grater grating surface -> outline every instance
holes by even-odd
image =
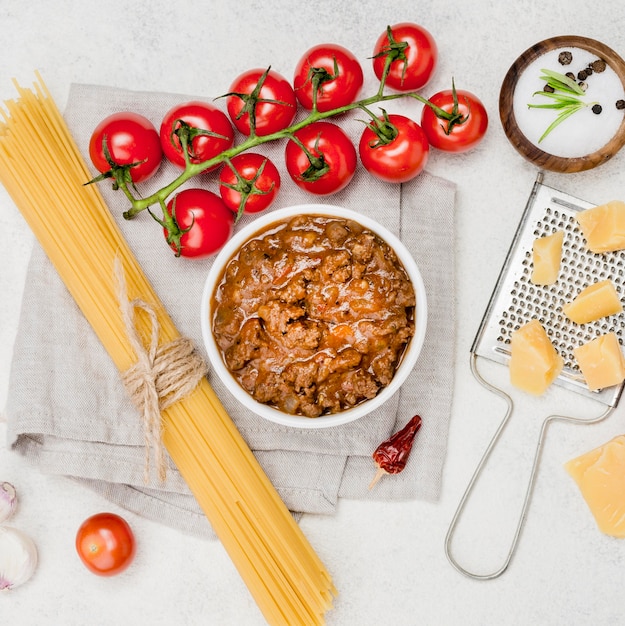
[[[590,324],[579,325],[572,322],[562,313],[562,306],[573,299],[584,287],[601,280],[612,279],[618,293],[625,292],[625,251],[597,254],[587,251],[585,241],[575,218],[579,211],[596,206],[588,202],[544,185],[540,173],[532,190],[518,228],[471,350],[473,354],[508,365],[511,333],[534,318],[540,320],[557,350],[564,360],[564,370],[554,383],[611,406],[616,406],[621,394],[623,385],[594,392],[589,391],[575,362],[573,349],[597,336],[611,331],[615,332],[622,346],[624,333],[621,315],[611,316]],[[533,242],[536,238],[552,234],[558,230],[565,232],[560,272],[557,282],[549,286],[538,286],[531,283]]]

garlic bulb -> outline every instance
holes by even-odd
[[[2,523],[9,519],[13,513],[17,505],[17,496],[15,488],[13,485],[7,482],[2,482],[0,485],[0,523]]]
[[[26,582],[34,573],[37,563],[37,549],[31,538],[18,529],[7,526],[0,526],[0,590],[10,590]]]

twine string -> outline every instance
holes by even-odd
[[[115,259],[115,272],[118,288],[118,300],[126,333],[137,360],[127,371],[122,373],[122,379],[133,403],[140,413],[144,432],[145,450],[144,481],[149,482],[153,458],[159,480],[164,481],[166,477],[167,463],[163,440],[163,431],[161,411],[190,394],[207,372],[207,367],[203,358],[198,354],[192,341],[185,337],[180,337],[170,342],[159,345],[160,326],[154,305],[146,302],[140,298],[128,300],[126,281],[120,258]],[[148,315],[150,323],[150,335],[148,345],[144,344],[137,329],[136,318],[136,310],[141,310]]]

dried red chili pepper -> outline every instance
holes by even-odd
[[[383,474],[395,474],[399,473],[404,469],[413,445],[414,440],[417,432],[421,426],[422,420],[419,415],[415,415],[404,427],[378,446],[372,456],[379,469],[368,488],[371,489]]]

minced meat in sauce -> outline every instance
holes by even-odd
[[[354,221],[319,215],[303,215],[272,225],[249,240],[228,263],[214,297],[213,332],[227,367],[245,390],[258,401],[288,413],[312,417],[334,413],[353,407],[374,396],[391,381],[405,349],[414,332],[415,293],[408,276],[393,250],[376,235]]]

